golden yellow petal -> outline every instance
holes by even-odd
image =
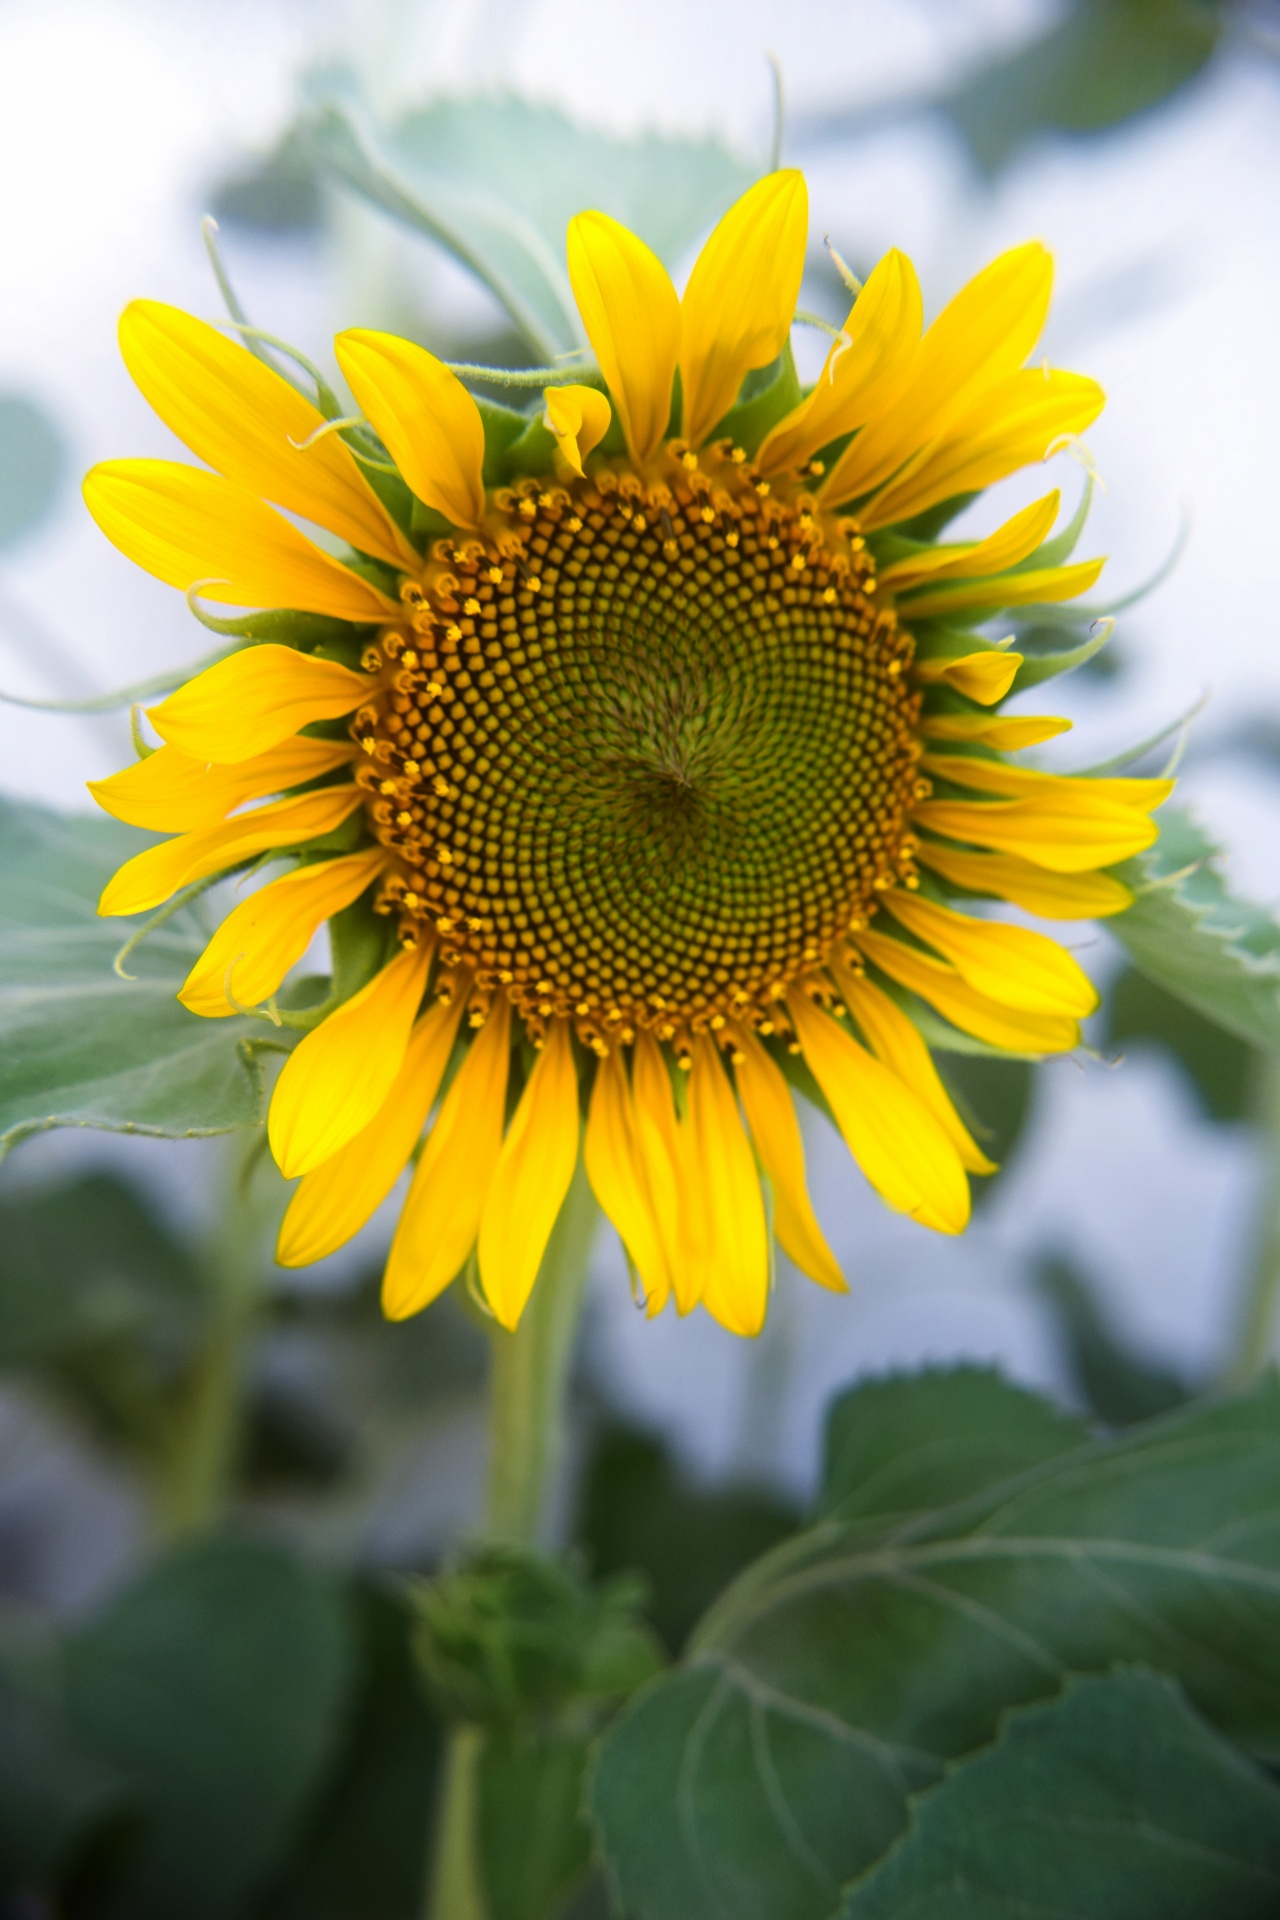
[[[568,465],[575,474],[583,476],[583,460],[603,438],[610,424],[611,410],[606,396],[594,388],[577,385],[544,388],[546,423]]]
[[[1106,398],[1098,383],[1077,374],[1055,370],[1027,369],[985,394],[971,415],[955,423],[947,435],[931,443],[859,511],[859,523],[868,531],[912,518],[944,500],[987,487],[1026,466],[1038,463],[1083,431],[1099,416]],[[834,503],[841,496],[833,489],[828,496]]]
[[[239,865],[264,852],[299,845],[337,828],[362,801],[361,789],[346,784],[287,799],[235,817],[218,826],[184,834],[143,851],[121,866],[106,887],[97,910],[103,916],[130,915],[156,908],[185,885]]]
[[[1039,243],[1029,243],[999,257],[965,286],[936,319],[921,342],[904,388],[884,402],[824,481],[823,496],[833,505],[873,490],[949,430],[963,415],[975,413],[985,404],[986,396],[1021,368],[1039,336],[1047,311],[1052,282],[1052,259]]]
[[[483,480],[484,430],[477,406],[456,376],[426,349],[390,334],[358,329],[345,332],[335,339],[335,355],[361,410],[373,426],[413,493],[458,527],[479,528],[486,508]]]
[[[1044,742],[1071,729],[1073,723],[1068,719],[1052,716],[970,714],[966,713],[923,715],[918,730],[927,738],[984,745],[1003,751],[1016,751]]]
[[[758,1333],[765,1319],[770,1275],[768,1228],[755,1160],[714,1040],[705,1032],[694,1036],[689,1087],[688,1132],[691,1167],[695,1169],[710,1254],[700,1296],[709,1313],[732,1332],[747,1336]]]
[[[214,601],[256,608],[299,610],[357,622],[378,622],[399,610],[385,595],[309,542],[294,526],[246,489],[217,474],[158,460],[121,460],[96,466],[82,485],[88,510],[109,540],[131,560],[170,585]]]
[[[994,649],[985,649],[966,655],[917,660],[912,668],[915,679],[923,685],[945,684],[981,705],[995,705],[1008,694],[1024,657],[1016,652]]]
[[[815,1217],[807,1188],[803,1140],[790,1089],[780,1068],[748,1027],[732,1029],[736,1048],[734,1078],[757,1154],[772,1185],[774,1198],[774,1227],[777,1238],[793,1262],[814,1281],[835,1292],[847,1292],[847,1283]]]
[[[265,644],[243,649],[207,669],[147,713],[160,737],[195,760],[233,766],[262,755],[307,724],[346,716],[366,699],[374,682],[334,662],[323,660],[283,645]]]
[[[966,580],[933,588],[903,602],[899,609],[903,620],[934,617],[954,612],[1060,602],[1086,592],[1096,581],[1104,565],[1104,558],[1065,566],[1005,574],[997,578]]]
[[[1080,1041],[1078,1022],[1065,1017],[1031,1014],[996,1003],[967,984],[950,964],[886,935],[865,931],[853,936],[859,949],[889,977],[918,994],[961,1031],[967,1032],[995,1047],[1016,1053],[1038,1056],[1070,1051]]]
[[[391,1191],[411,1155],[434,1102],[454,1044],[466,997],[459,996],[448,1005],[438,1002],[415,1024],[400,1070],[383,1105],[364,1129],[314,1172],[307,1174],[294,1192],[281,1226],[275,1258],[280,1265],[293,1268],[316,1262],[346,1243],[368,1220]]]
[[[826,445],[857,428],[901,392],[918,349],[922,314],[920,287],[911,261],[895,249],[883,256],[855,300],[839,338],[833,344],[813,391],[767,435],[756,462],[766,475],[796,469]]]
[[[188,755],[168,744],[104,780],[86,783],[98,805],[112,816],[133,825],[163,832],[182,832],[215,825],[245,801],[281,792],[312,780],[355,758],[354,743],[294,737],[247,761],[224,767]]]
[[[803,175],[797,169],[773,172],[754,184],[721,219],[697,258],[680,306],[680,364],[683,399],[682,437],[697,448],[733,405],[745,374],[774,362],[788,341],[803,272],[807,239],[808,197]]]
[[[917,858],[958,886],[1004,899],[1044,918],[1063,920],[1103,918],[1125,910],[1134,900],[1130,890],[1109,874],[1098,872],[1064,874],[1049,872],[1011,854],[977,853],[926,841],[919,846]]]
[[[571,1181],[577,1161],[580,1130],[577,1074],[567,1021],[554,1018],[508,1129],[489,1187],[478,1230],[478,1259],[482,1290],[498,1321],[510,1332],[516,1328],[532,1290],[548,1242]]]
[[[1028,557],[1044,541],[1056,518],[1061,494],[1056,489],[1016,514],[986,539],[972,544],[940,545],[909,556],[879,571],[880,584],[900,594],[924,582],[996,575]]]
[[[1000,921],[976,919],[897,887],[885,893],[881,903],[903,926],[942,955],[971,987],[999,1003],[1032,1013],[1084,1018],[1098,1005],[1097,991],[1072,956],[1046,935]]]
[[[681,1208],[683,1153],[670,1078],[658,1044],[650,1033],[642,1030],[635,1041],[632,1068],[632,1110],[637,1157],[679,1311],[686,1314],[698,1301],[702,1275],[696,1261],[689,1258],[686,1227]]]
[[[319,925],[355,900],[372,883],[387,861],[381,848],[303,866],[261,888],[234,908],[221,924],[186,979],[178,997],[189,1010],[205,1017],[225,1017],[247,1006],[256,1006],[275,993],[291,968],[303,956]]]
[[[801,992],[793,991],[786,1000],[804,1056],[827,1100],[841,1132],[859,1167],[889,1206],[940,1232],[959,1233],[968,1222],[970,1201],[968,1183],[957,1151],[932,1113],[903,1081]]]
[[[357,549],[396,566],[417,570],[421,560],[374,492],[349,449],[334,431],[304,446],[325,424],[324,417],[293,385],[244,348],[204,322],[170,305],[137,299],[125,309],[118,333],[126,366],[149,404],[191,451],[226,478],[300,516],[324,526]]]
[[[959,785],[1014,798],[1052,800],[1085,813],[1096,807],[1105,811],[1117,805],[1146,813],[1163,803],[1174,790],[1175,781],[1168,778],[1094,778],[1083,775],[1062,775],[977,756],[929,753],[922,762],[927,769]]]
[[[660,1312],[671,1292],[671,1279],[635,1137],[632,1097],[620,1048],[615,1048],[600,1062],[592,1092],[584,1141],[584,1163],[595,1197],[618,1234],[643,1287],[646,1309],[650,1315]]]
[[[963,1166],[971,1173],[990,1174],[996,1171],[995,1164],[981,1151],[960,1118],[938,1074],[928,1048],[916,1026],[887,994],[838,958],[829,964],[830,973],[845,1003],[877,1057],[926,1105],[954,1146]]]
[[[618,413],[632,458],[642,465],[652,456],[665,436],[670,414],[673,382],[680,342],[680,305],[666,270],[646,245],[615,220],[596,210],[577,215],[569,224],[567,239],[568,272],[583,324]]]
[[[393,1241],[383,1283],[383,1309],[389,1319],[400,1320],[423,1309],[452,1282],[472,1250],[501,1149],[510,1051],[510,1007],[504,998],[498,998],[454,1077],[424,1149]]]
[[[426,942],[400,953],[377,973],[369,983],[303,1038],[285,1063],[276,1084],[268,1115],[268,1136],[273,1155],[286,1179],[310,1172],[332,1156],[367,1125],[386,1098],[401,1066],[426,983],[432,947]]]
[[[1133,807],[1100,801],[1086,808],[1049,794],[1034,799],[969,803],[947,800],[928,800],[915,805],[911,818],[919,828],[956,840],[1016,855],[1053,872],[1074,873],[1112,866],[1153,844],[1159,832],[1154,822]]]

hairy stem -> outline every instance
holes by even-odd
[[[1229,1377],[1240,1385],[1254,1377],[1274,1356],[1277,1313],[1280,1306],[1280,1056],[1269,1054],[1259,1058],[1256,1112],[1262,1137],[1264,1158],[1258,1218],[1255,1231],[1253,1268],[1243,1305],[1237,1353]]]

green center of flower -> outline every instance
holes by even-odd
[[[905,684],[910,642],[869,597],[870,561],[860,549],[836,553],[813,514],[769,497],[735,472],[720,486],[675,464],[670,486],[645,492],[633,476],[607,473],[567,491],[529,488],[502,500],[525,541],[518,559],[451,550],[450,570],[421,596],[411,645],[385,640],[387,693],[354,726],[367,751],[372,829],[400,858],[383,900],[415,928],[434,923],[445,946],[531,1018],[569,1014],[589,1038],[649,1026],[664,1036],[721,1015],[761,1016],[793,978],[815,964],[902,868],[905,822],[917,782],[916,699]]]

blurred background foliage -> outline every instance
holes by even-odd
[[[26,1177],[20,1152],[0,1192],[0,1912],[14,1920],[187,1916],[201,1920],[404,1920],[421,1913],[441,1735],[462,1689],[492,1727],[481,1784],[482,1822],[492,1839],[491,1920],[584,1920],[608,1907],[581,1805],[588,1744],[639,1679],[680,1654],[709,1605],[741,1570],[792,1537],[806,1514],[754,1450],[735,1479],[708,1484],[667,1435],[635,1422],[587,1365],[575,1384],[574,1446],[559,1513],[567,1564],[470,1563],[424,1597],[418,1579],[450,1564],[476,1497],[487,1343],[465,1303],[448,1296],[406,1327],[381,1321],[375,1267],[353,1263],[319,1289],[272,1269],[268,1250],[282,1192],[268,1165],[230,1136],[213,1207],[185,1212],[124,1156]],[[458,357],[515,368],[581,345],[560,265],[564,223],[587,196],[677,261],[769,157],[663,131],[628,138],[580,125],[555,107],[505,95],[429,98],[405,111],[379,112],[351,70],[313,69],[268,152],[227,157],[204,195],[228,244],[326,234],[342,248],[344,206],[376,207],[396,233],[365,293],[382,318]],[[120,857],[113,824],[79,828],[15,803],[3,818],[0,1028],[25,1062],[0,1092],[6,1142],[56,1124],[156,1134],[225,1130],[253,1115],[262,1031],[238,1020],[193,1032],[171,997],[201,930],[194,905],[130,956],[128,983],[110,972],[119,933],[91,919],[92,875]],[[1073,0],[1008,52],[998,46],[954,85],[792,114],[785,124],[785,158],[840,155],[889,127],[947,129],[988,183],[1045,140],[1094,146],[1173,106],[1227,58],[1274,59],[1280,15],[1267,0]],[[1175,836],[1148,921],[1115,929],[1124,945],[1090,1043],[1104,1059],[1155,1056],[1177,1077],[1204,1122],[1272,1145],[1280,1128],[1275,924],[1225,894],[1209,842]],[[984,1387],[948,1416],[989,1466],[1046,1461],[1087,1432],[1115,1435],[1187,1405],[1214,1383],[1153,1357],[1120,1326],[1108,1302],[1110,1278],[1049,1241],[1031,1250],[1021,1282],[1046,1310],[1072,1419],[1002,1401],[989,1431]],[[73,478],[67,431],[35,394],[0,391],[0,628],[37,653],[51,689],[90,712],[106,707],[50,624],[10,599],[2,567],[64,502]],[[1002,1170],[978,1198],[989,1209],[1036,1125],[1041,1069],[974,1053],[947,1057],[946,1079]],[[114,1500],[122,1548],[73,1541],[100,1569],[83,1583],[50,1572],[48,1516],[80,1468],[22,1486],[32,1446],[90,1461]],[[1265,1192],[1225,1347],[1241,1383],[1267,1357],[1280,1253],[1275,1194]],[[427,240],[486,286],[500,318],[443,339],[394,263]],[[866,1399],[836,1405],[819,1510],[830,1514],[866,1480]],[[1280,720],[1261,712],[1245,726],[1190,739],[1186,754],[1280,766]],[[1128,1726],[1166,1747],[1190,1709],[1133,1681]],[[915,1855],[897,1870],[906,1890],[859,1893],[848,1914],[894,1914],[929,1873]],[[1091,616],[1021,637],[1032,655],[1085,645]],[[844,290],[825,255],[814,256],[813,298],[836,321]],[[1058,1733],[1026,1718],[1011,1736],[1058,1764]],[[1112,1710],[1103,1696],[1078,1692],[1062,1737]],[[102,1017],[92,1046],[75,1030],[91,994]],[[1203,1736],[1205,1780],[1232,1765]],[[1124,659],[1121,640],[1084,670]]]

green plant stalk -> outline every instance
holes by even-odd
[[[244,1129],[229,1138],[224,1165],[223,1190],[206,1263],[209,1292],[209,1316],[202,1344],[184,1386],[158,1477],[159,1524],[168,1537],[215,1525],[229,1506],[242,1439],[245,1353],[259,1313],[266,1209],[252,1191],[251,1180],[262,1150],[260,1129]]]
[[[1252,1380],[1274,1357],[1277,1314],[1280,1309],[1280,1054],[1266,1054],[1259,1058],[1255,1108],[1263,1145],[1263,1170],[1259,1214],[1255,1231],[1253,1267],[1243,1306],[1236,1357],[1227,1375],[1228,1384],[1243,1385]]]
[[[600,1214],[580,1159],[541,1265],[530,1299],[515,1332],[492,1326],[489,1398],[489,1471],[483,1530],[489,1538],[533,1547],[546,1544],[551,1524],[550,1498],[563,1452],[567,1394],[590,1254]],[[481,1728],[463,1723],[452,1730],[445,1754],[427,1911],[428,1920],[488,1920],[477,1834],[478,1775],[485,1737]]]

